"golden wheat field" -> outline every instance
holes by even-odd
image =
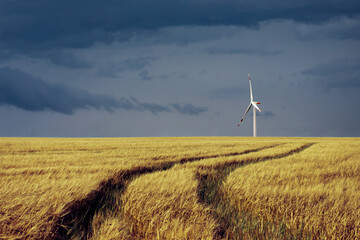
[[[0,239],[360,239],[360,138],[279,138],[213,137],[160,137],[156,138],[75,138],[71,139],[49,138],[0,138]]]

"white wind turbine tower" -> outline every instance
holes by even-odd
[[[248,113],[252,106],[254,107],[253,110],[253,137],[255,137],[257,136],[256,121],[256,108],[260,113],[261,111],[257,105],[262,103],[253,100],[252,86],[251,85],[250,74],[248,73],[249,80],[250,92],[250,103],[243,117],[240,121],[237,126],[239,127],[241,123],[244,119],[247,113]]]

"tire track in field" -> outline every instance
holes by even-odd
[[[51,232],[47,239],[68,239],[72,238],[81,239],[88,239],[92,233],[92,221],[95,214],[101,211],[105,214],[110,211],[115,211],[116,202],[116,198],[123,193],[127,186],[132,180],[141,175],[154,172],[168,170],[176,164],[184,164],[189,162],[200,161],[205,159],[240,155],[257,152],[266,149],[273,148],[282,144],[276,144],[259,148],[246,150],[238,152],[232,152],[223,154],[215,155],[199,156],[183,158],[179,160],[159,163],[154,163],[150,166],[142,166],[120,172],[116,174],[110,179],[102,181],[97,189],[92,191],[82,199],[74,201],[65,206],[65,210],[59,215]]]
[[[224,164],[209,168],[203,166],[200,170],[204,170],[206,171],[197,171],[196,177],[199,182],[198,193],[199,201],[211,208],[215,219],[218,219],[219,225],[215,233],[215,239],[238,239],[241,232],[241,226],[240,220],[244,221],[240,215],[222,190],[223,184],[230,173],[240,167],[250,164],[283,158],[291,155],[299,153],[314,145],[316,143],[307,143],[298,148],[273,156],[268,156],[260,157],[247,161],[237,162],[239,161],[228,162]],[[286,232],[283,234],[289,234],[292,239],[291,233]],[[264,238],[264,236],[259,236],[260,238]],[[206,170],[209,170],[207,173]]]
[[[191,162],[204,160],[207,159],[224,157],[235,156],[251,153],[258,152],[262,150],[263,150],[276,147],[277,146],[282,145],[284,144],[274,144],[276,145],[272,145],[254,149],[250,149],[239,152],[233,152],[222,154],[210,155],[193,157],[183,158],[178,161],[175,162],[176,165],[176,163],[183,164]]]

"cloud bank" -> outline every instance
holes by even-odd
[[[290,1],[276,0],[269,3],[263,1],[227,0],[223,1],[217,0],[204,1],[200,0],[181,0],[177,1],[155,0],[112,1],[82,0],[76,1],[64,0],[60,2],[44,0],[23,1],[11,0],[1,0],[0,5],[0,46],[4,48],[23,51],[44,50],[58,48],[86,48],[97,42],[107,42],[115,40],[127,40],[134,36],[130,33],[137,30],[145,30],[181,26],[195,26],[235,25],[249,27],[256,26],[259,22],[274,19],[288,19],[300,22],[322,22],[338,16],[345,16],[352,17],[360,13],[360,2],[355,0],[333,1]]]
[[[136,98],[132,97],[129,99],[124,97],[117,99],[103,95],[92,94],[86,91],[62,84],[56,84],[48,83],[41,79],[32,76],[19,70],[8,68],[0,68],[0,105],[8,105],[29,111],[50,111],[69,115],[74,114],[75,110],[86,109],[105,110],[110,112],[118,109],[124,110],[148,111],[154,114],[162,112],[171,112],[175,111],[182,114],[189,115],[198,115],[206,111],[207,107],[197,107],[191,104],[182,105],[178,103],[174,103],[169,106],[152,103],[139,102]]]

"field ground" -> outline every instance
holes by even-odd
[[[0,239],[360,239],[360,138],[256,138],[234,137],[185,137],[167,138],[121,138],[79,139],[35,138],[0,138]]]

